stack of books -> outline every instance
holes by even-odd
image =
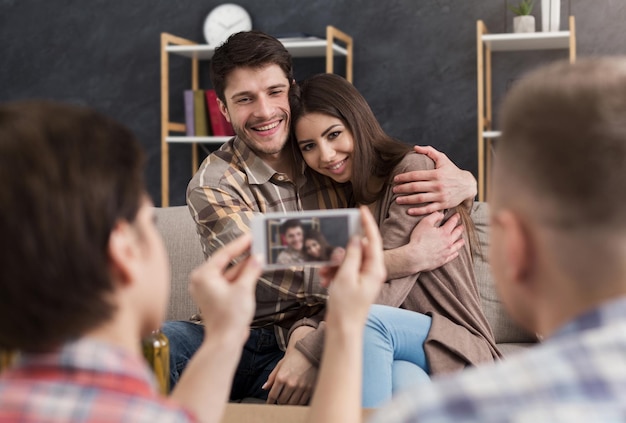
[[[184,95],[185,124],[186,128],[186,135],[199,137],[204,136],[231,136],[235,134],[232,126],[226,119],[219,109],[218,101],[215,90],[185,90]]]

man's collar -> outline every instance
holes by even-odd
[[[274,178],[280,181],[287,177],[287,175],[277,172],[256,154],[253,150],[249,148],[247,144],[237,136],[233,141],[233,148],[234,152],[239,158],[244,165],[244,170],[248,178],[249,183],[253,185],[261,185],[269,181]],[[306,164],[302,163],[298,180],[301,182],[297,185],[303,184],[301,176],[303,176],[306,168]]]
[[[580,315],[569,322],[559,329],[551,338],[555,339],[577,333],[598,328],[614,321],[626,321],[626,296],[622,296],[606,302]]]

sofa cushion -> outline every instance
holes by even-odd
[[[155,214],[157,218],[157,227],[164,239],[165,246],[168,252],[171,266],[171,291],[167,317],[168,320],[187,320],[198,311],[189,294],[188,289],[189,274],[196,267],[204,261],[204,257],[195,224],[186,206],[177,206],[164,208],[155,208]]]
[[[474,258],[475,271],[479,292],[481,298],[483,310],[493,330],[496,343],[527,343],[536,341],[536,337],[523,329],[512,320],[499,299],[497,294],[491,269],[488,263],[489,237],[489,207],[487,202],[475,202],[471,214],[472,219],[475,225],[480,247]]]

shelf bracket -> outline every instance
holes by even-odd
[[[336,39],[344,43],[346,46],[347,53],[346,58],[346,80],[352,83],[353,81],[353,38],[347,34],[330,25],[326,27],[326,40],[327,44],[326,49],[326,73],[334,73],[334,61],[333,46]]]

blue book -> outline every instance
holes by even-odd
[[[193,90],[184,90],[184,106],[185,116],[186,136],[195,136],[194,109],[194,95]]]

